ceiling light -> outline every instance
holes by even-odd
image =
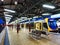
[[[14,17],[12,15],[6,14],[9,12],[4,12],[5,17]]]
[[[14,16],[10,15],[6,14],[5,17],[12,17]]]
[[[55,6],[44,4],[43,7],[53,9],[55,9]]]
[[[60,14],[54,14],[56,15],[52,15],[51,18],[60,18]]]
[[[38,16],[34,16],[33,18],[38,18]]]
[[[17,5],[17,1],[15,1],[15,5]]]
[[[3,1],[5,0],[0,0]]]
[[[7,9],[3,9],[8,12],[15,13],[15,11]]]
[[[51,15],[51,13],[44,13],[41,15]]]
[[[28,18],[26,17],[21,17],[21,19],[25,19],[24,20]]]

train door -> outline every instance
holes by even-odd
[[[36,24],[35,22],[36,30],[40,30],[41,32],[42,28],[42,23],[41,22],[37,22]]]

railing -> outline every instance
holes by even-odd
[[[8,33],[7,29],[8,30],[6,26],[6,29],[4,30],[6,30],[4,42],[4,45],[10,45],[9,42]]]

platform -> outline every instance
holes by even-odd
[[[29,31],[25,29],[21,29],[18,35],[16,32],[16,29],[14,27],[13,30],[9,27],[9,28],[8,32],[10,45],[59,45],[46,38],[42,38],[39,40],[35,40],[29,36],[28,32]]]

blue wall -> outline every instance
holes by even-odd
[[[0,20],[0,34],[4,28],[4,26],[2,26],[6,23],[5,22],[1,17]]]

